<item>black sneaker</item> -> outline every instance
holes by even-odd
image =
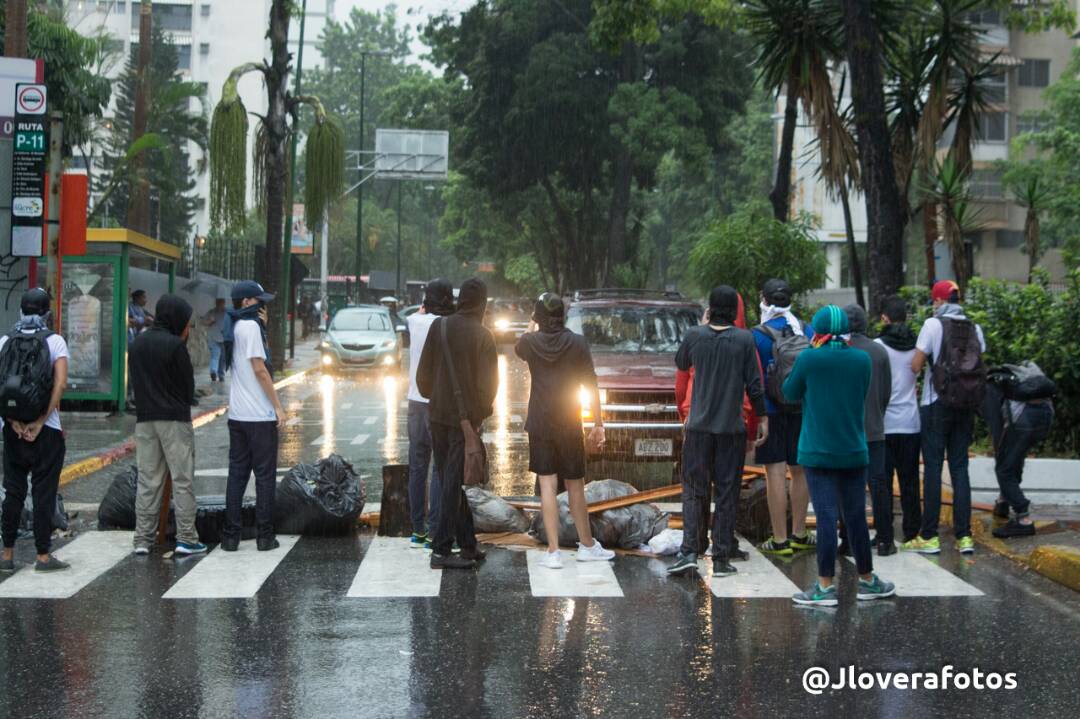
[[[749,553],[736,547],[733,551],[729,561],[749,561]]]
[[[470,550],[462,550],[459,554],[460,557],[471,560],[478,563],[483,562],[486,558],[486,552],[478,548],[474,548]]]
[[[697,571],[697,556],[693,553],[684,554],[680,552],[676,557],[676,561],[671,565],[667,569],[668,574],[676,575],[680,575],[690,571]]]
[[[279,541],[275,538],[268,539],[257,539],[257,551],[271,551],[280,547]]]
[[[70,568],[70,564],[61,560],[50,554],[46,561],[36,560],[34,568],[36,572],[53,572],[65,570]]]
[[[13,559],[8,560],[0,559],[0,573],[9,574],[14,573],[16,570],[15,564]]]
[[[838,556],[850,556],[850,548],[849,543],[845,540],[839,544],[837,551]]]
[[[1022,524],[1017,519],[1013,518],[1003,525],[992,530],[993,537],[1004,539],[1028,536],[1034,536],[1036,532],[1035,524]]]
[[[239,546],[239,539],[232,537],[223,537],[219,545],[222,550],[228,552],[234,552],[238,550]]]
[[[729,561],[722,558],[713,558],[713,568],[712,573],[713,577],[724,577],[733,575],[737,573],[737,569],[730,564]]]
[[[994,503],[993,512],[993,516],[1004,519],[1008,519],[1010,508],[1008,502],[1002,498],[998,498]]]
[[[430,567],[433,569],[472,569],[476,567],[476,562],[458,554],[443,555],[432,553],[430,560]]]
[[[877,550],[878,556],[889,556],[897,553],[898,550],[893,542],[880,542],[877,546]]]

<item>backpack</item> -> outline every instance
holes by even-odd
[[[1057,393],[1057,387],[1053,380],[1046,376],[1038,365],[1031,361],[1024,361],[1018,365],[1006,364],[989,370],[988,381],[999,388],[1006,399],[1023,402],[1054,398]]]
[[[776,330],[763,324],[756,327],[773,339],[772,353],[773,365],[768,374],[765,390],[767,397],[784,413],[800,413],[802,406],[801,402],[790,403],[785,397],[782,390],[784,381],[791,375],[796,360],[801,353],[811,347],[810,340],[804,335],[795,334],[789,325],[780,330]]]
[[[5,419],[23,422],[34,421],[41,417],[48,408],[53,388],[53,368],[47,340],[53,333],[44,329],[32,334],[12,332],[0,352],[0,413]]]
[[[987,370],[982,357],[982,351],[975,323],[968,319],[940,318],[943,330],[940,356],[935,358],[931,370],[932,385],[942,405],[953,409],[972,410],[981,406],[985,393],[987,378]]]

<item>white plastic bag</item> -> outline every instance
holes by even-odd
[[[669,528],[663,530],[648,541],[648,547],[655,555],[673,555],[677,553],[682,545],[683,537],[683,531]]]

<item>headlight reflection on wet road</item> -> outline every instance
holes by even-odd
[[[386,417],[385,426],[385,435],[383,441],[383,452],[385,460],[389,463],[397,461],[398,455],[398,423],[397,419],[400,399],[399,395],[401,384],[397,377],[388,375],[382,379],[382,386],[385,404]]]
[[[497,476],[502,476],[510,470],[510,443],[509,430],[511,419],[511,412],[508,387],[508,361],[506,355],[499,353],[497,366],[499,386],[495,400],[494,463],[494,470]]]
[[[336,391],[335,380],[333,376],[324,374],[320,378],[320,389],[322,400],[322,456],[327,456],[336,451],[335,442],[335,413],[334,408]]]

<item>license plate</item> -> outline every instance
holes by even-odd
[[[673,439],[637,439],[635,442],[635,456],[644,457],[670,457],[673,453]]]

